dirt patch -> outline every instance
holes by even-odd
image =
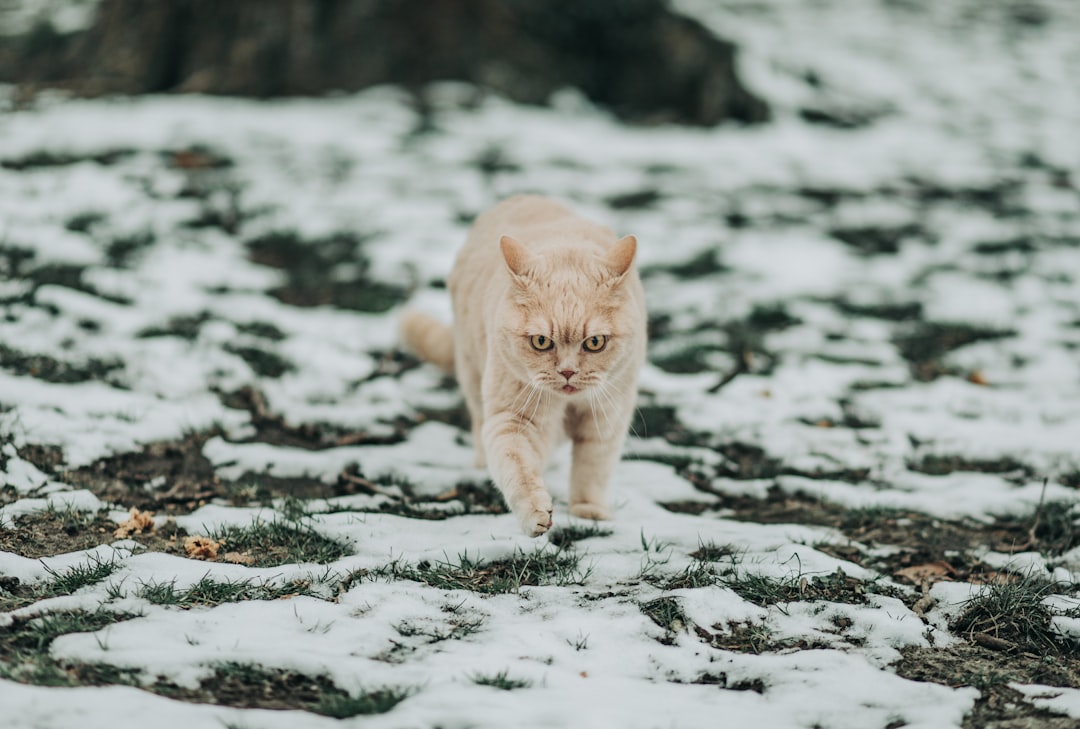
[[[374,434],[364,431],[351,431],[326,424],[310,423],[291,425],[281,416],[271,411],[262,392],[258,388],[244,387],[239,390],[220,394],[221,400],[226,407],[248,411],[256,431],[254,437],[240,442],[259,442],[309,450],[318,450],[351,445],[392,445],[403,441],[408,431],[415,423],[404,418],[393,421],[391,434]]]
[[[1005,255],[1011,253],[1030,254],[1036,252],[1038,248],[1031,237],[1019,237],[1010,239],[978,242],[972,250],[977,254],[989,256]]]
[[[283,270],[287,280],[285,284],[270,291],[271,295],[284,303],[300,307],[333,306],[344,309],[368,312],[383,312],[402,302],[408,293],[404,287],[375,280],[370,274],[370,261],[362,252],[363,245],[372,238],[343,232],[324,239],[304,240],[294,233],[273,233],[248,242],[249,257],[253,262]]]
[[[104,501],[126,508],[135,506],[141,510],[171,513],[187,513],[204,504],[210,499],[225,493],[224,485],[216,478],[212,464],[202,455],[202,447],[206,440],[217,433],[194,433],[179,441],[158,442],[146,445],[138,452],[121,454],[101,459],[89,465],[63,474],[61,479],[75,487],[88,489]]]
[[[867,604],[869,594],[880,594],[902,600],[909,597],[889,584],[863,581],[845,574],[841,569],[831,574],[811,576],[793,576],[789,578],[775,579],[747,573],[734,572],[722,578],[722,583],[730,588],[747,600],[762,607],[781,603],[819,601],[853,604]]]
[[[590,569],[581,567],[583,555],[572,550],[553,552],[538,549],[532,552],[518,551],[509,558],[485,562],[472,560],[465,554],[459,555],[456,562],[421,562],[413,566],[396,561],[385,567],[367,573],[372,577],[411,580],[442,589],[463,589],[485,594],[517,593],[522,586],[582,584]]]
[[[277,378],[287,373],[295,370],[295,366],[291,362],[275,352],[259,347],[228,344],[223,347],[224,350],[239,357],[249,366],[256,376],[263,378]]]
[[[902,330],[894,336],[893,341],[903,358],[909,362],[913,376],[920,381],[931,381],[941,376],[961,374],[959,370],[944,364],[943,359],[948,352],[976,342],[989,341],[1015,336],[1016,331],[989,328],[957,323],[939,323],[921,322],[915,326]]]
[[[991,523],[943,520],[916,511],[882,508],[850,509],[803,494],[786,492],[775,486],[769,489],[764,499],[741,495],[731,495],[712,490],[707,479],[684,473],[700,490],[713,498],[660,503],[669,511],[694,514],[716,511],[726,512],[726,518],[764,524],[803,524],[829,527],[844,533],[854,544],[823,543],[814,545],[819,551],[893,576],[902,582],[917,584],[900,570],[930,564],[940,565],[943,579],[984,583],[998,579],[1000,572],[979,561],[974,554],[981,549],[1012,553],[1036,549],[1053,553],[1080,536],[1074,528],[1068,511],[1053,504],[1044,505],[1036,521],[1036,512],[1016,517],[1003,517]],[[875,547],[893,547],[898,549],[879,550]]]
[[[215,668],[214,675],[203,680],[198,689],[189,689],[163,682],[150,686],[149,690],[178,700],[241,708],[256,708],[278,710],[298,709],[338,718],[385,713],[412,694],[412,690],[388,688],[382,688],[351,695],[335,685],[329,677],[322,675],[310,676],[283,669],[268,668],[252,664],[226,663]]]
[[[112,382],[111,375],[124,367],[122,362],[113,360],[107,361],[94,358],[90,358],[83,362],[64,362],[47,355],[29,354],[15,350],[0,343],[0,367],[20,376],[28,376],[54,383],[71,384],[93,381]]]
[[[995,459],[970,459],[956,455],[927,454],[921,460],[909,461],[907,466],[910,470],[933,475],[945,475],[959,471],[988,473],[1004,475],[1014,482],[1025,483],[1036,475],[1035,469],[1010,457],[1003,457]]]
[[[73,154],[43,150],[36,151],[20,157],[0,160],[0,168],[21,172],[30,170],[66,166],[88,162],[106,166],[114,165],[136,154],[135,150],[120,148],[115,148],[87,154]]]
[[[42,304],[37,301],[36,293],[41,286],[55,285],[73,289],[118,304],[129,305],[131,302],[121,297],[105,294],[84,280],[86,267],[70,264],[49,263],[33,266],[36,255],[34,251],[15,246],[1,245],[0,250],[0,273],[11,279],[20,279],[28,284],[28,289],[8,298],[0,299],[0,303],[20,303],[30,306],[37,306],[55,315],[60,313],[52,304]]]
[[[831,303],[844,314],[851,316],[865,317],[900,322],[914,321],[922,318],[923,308],[922,303],[914,301],[904,302],[855,303],[848,299],[835,299]]]
[[[149,230],[129,235],[114,238],[106,245],[105,252],[107,265],[117,268],[126,268],[130,266],[139,254],[153,245],[156,237]]]
[[[832,229],[828,234],[849,246],[861,255],[867,256],[898,253],[904,241],[915,238],[926,238],[926,232],[919,226],[912,224],[890,227],[857,227]]]
[[[642,277],[646,278],[658,273],[666,273],[681,279],[694,279],[709,276],[726,272],[730,270],[722,261],[719,254],[719,244],[717,247],[707,249],[684,261],[671,264],[644,267],[641,272]]]
[[[609,197],[605,200],[609,207],[617,210],[634,209],[646,209],[651,208],[662,199],[662,195],[657,189],[644,189],[642,190],[618,194]]]
[[[773,635],[770,629],[763,624],[730,622],[725,626],[721,624],[712,625],[710,630],[702,626],[694,626],[693,631],[704,643],[716,649],[742,653],[762,654],[796,650],[826,649],[833,647],[821,641],[800,639],[780,639]],[[748,688],[761,693],[766,688],[760,678],[748,682]],[[753,686],[760,686],[760,690]]]
[[[751,373],[768,376],[777,364],[776,356],[765,345],[765,337],[769,332],[780,331],[800,323],[798,319],[790,315],[781,304],[757,306],[744,318],[730,320],[718,325],[706,323],[690,331],[672,332],[663,318],[653,319],[654,335],[659,327],[659,335],[654,339],[656,346],[650,347],[650,361],[665,371],[678,374],[690,374],[718,370],[716,353],[725,353],[736,362],[734,372],[727,373],[722,381],[724,385],[737,374]],[[714,339],[718,329],[723,338],[723,345]],[[673,342],[663,340],[676,336],[683,341]],[[714,392],[721,386],[709,390]]]
[[[13,528],[0,530],[0,550],[35,559],[89,549],[102,544],[108,544],[117,540],[114,533],[118,526],[105,512],[89,512],[48,510],[13,518]],[[130,537],[152,550],[179,553],[184,552],[174,539],[156,534],[139,534]]]
[[[140,338],[150,338],[168,336],[177,337],[189,341],[194,341],[198,336],[202,326],[213,318],[207,311],[195,315],[179,316],[170,319],[165,324],[146,328],[140,331],[136,336]]]
[[[1036,708],[1026,701],[1021,694],[1008,686],[1010,682],[1041,684],[1052,686],[1073,687],[1080,685],[1080,666],[1074,658],[1066,659],[1057,656],[1013,655],[974,645],[963,644],[945,648],[907,648],[902,651],[903,657],[892,667],[899,676],[912,680],[939,683],[952,687],[971,686],[980,690],[981,694],[971,713],[966,716],[962,725],[966,729],[982,729],[989,726],[998,729],[1063,729],[1075,727],[1075,720],[1052,712]]]

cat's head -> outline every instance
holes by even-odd
[[[500,334],[508,346],[499,348],[507,363],[530,384],[565,397],[590,396],[603,399],[611,376],[634,364],[644,336],[642,304],[633,287],[641,288],[634,266],[637,244],[634,236],[623,237],[602,254],[571,245],[535,253],[510,236],[499,239],[503,257],[512,282],[507,302],[499,319]]]

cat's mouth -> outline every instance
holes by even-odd
[[[568,384],[561,387],[561,391],[567,394],[572,394],[578,391],[579,388]]]

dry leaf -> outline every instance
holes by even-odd
[[[1021,575],[1005,572],[995,571],[991,571],[983,574],[971,575],[969,579],[972,584],[983,585],[996,585],[1015,584],[1021,580]]]
[[[439,494],[434,497],[434,500],[441,502],[450,501],[459,498],[460,495],[458,491],[457,487],[451,487],[450,489]]]
[[[216,559],[222,542],[217,541],[206,537],[198,536],[189,536],[184,539],[183,544],[188,557],[196,559],[211,560]]]
[[[970,383],[982,386],[989,385],[989,382],[980,370],[974,370],[969,373],[966,379]]]
[[[120,524],[113,534],[117,538],[127,538],[133,534],[139,534],[153,530],[153,512],[144,512],[139,510],[135,507],[131,507],[129,514],[129,518]]]
[[[894,572],[894,576],[915,585],[920,585],[925,582],[931,584],[941,581],[951,581],[956,574],[955,569],[943,560],[929,563],[907,567]]]
[[[221,561],[230,563],[247,565],[249,566],[254,564],[255,558],[249,553],[243,553],[233,551],[223,554],[220,558]]]

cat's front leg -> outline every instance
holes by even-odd
[[[606,412],[595,405],[567,418],[567,432],[573,443],[569,496],[570,500],[570,513],[580,518],[606,520],[612,516],[608,503],[607,490],[614,469],[620,458],[627,431],[633,412],[632,405],[617,412]]]
[[[528,536],[535,537],[545,533],[552,525],[552,500],[541,477],[544,454],[545,435],[540,428],[516,414],[496,411],[485,418],[482,436],[490,473],[512,512],[518,518],[523,530]]]

